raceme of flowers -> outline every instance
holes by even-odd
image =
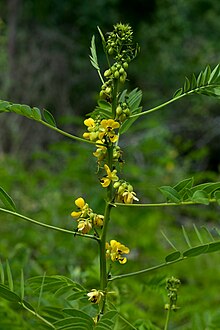
[[[127,258],[123,256],[123,254],[127,254],[130,252],[129,248],[119,242],[115,240],[111,240],[109,244],[107,241],[106,246],[106,257],[111,259],[111,261],[116,262],[114,261],[119,261],[120,264],[124,264],[127,262]]]
[[[89,233],[92,228],[97,228],[95,227],[101,228],[103,225],[104,216],[99,214],[94,213],[93,211],[81,196],[75,200],[75,205],[77,206],[78,210],[71,213],[72,218],[76,218],[78,223],[77,230],[83,234],[85,234]]]

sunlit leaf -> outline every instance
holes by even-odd
[[[199,191],[195,191],[191,199],[193,201],[197,203],[208,205],[209,203],[208,195],[205,191],[201,190],[197,190]]]
[[[40,109],[36,108],[38,107],[33,107],[32,110],[32,115],[35,120],[41,120],[42,118]]]

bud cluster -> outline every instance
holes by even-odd
[[[116,119],[120,121],[121,123],[125,121],[129,117],[131,113],[128,105],[126,102],[123,102],[119,104],[116,109]]]
[[[177,304],[176,306],[177,300],[177,292],[179,288],[181,283],[179,279],[177,279],[172,276],[172,277],[167,280],[167,283],[166,288],[168,292],[167,294],[169,299],[169,304],[167,304],[165,305],[165,309],[171,309],[175,311],[178,309]]]
[[[128,204],[132,204],[135,199],[135,201],[139,201],[140,200],[136,197],[136,193],[133,190],[133,186],[127,182],[123,180],[118,180],[120,181],[115,182],[113,186],[116,190],[116,199],[115,197],[116,202]]]

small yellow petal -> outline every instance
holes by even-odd
[[[75,200],[75,205],[81,209],[85,206],[85,202],[83,198],[81,197],[79,197],[79,198]]]
[[[73,211],[71,214],[72,217],[76,218],[80,217],[81,213],[81,211],[77,212]]]
[[[88,127],[94,127],[95,125],[95,121],[91,118],[86,119],[84,120],[84,124]]]

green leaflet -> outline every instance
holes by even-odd
[[[160,192],[166,197],[169,202],[179,203],[182,202],[191,202],[195,203],[208,205],[211,199],[215,198],[218,204],[220,201],[220,182],[210,183],[205,183],[193,186],[193,178],[189,178],[181,181],[172,187],[170,186],[164,186],[159,188]]]
[[[109,311],[105,313],[101,319],[101,320],[95,327],[96,330],[112,330],[114,327],[115,319],[117,316],[117,311],[113,310],[114,311]]]
[[[54,127],[55,127],[57,126],[55,120],[53,116],[48,110],[44,109],[43,111],[43,115],[46,122],[50,125]]]
[[[187,77],[186,76],[185,81],[183,87],[178,89],[174,94],[173,98],[176,98],[184,94],[190,94],[195,93],[202,94],[215,97],[220,97],[220,64],[218,64],[212,71],[209,65],[204,69],[204,70],[200,72],[197,78],[193,73],[191,80]]]
[[[180,251],[176,251],[166,256],[165,259],[166,262],[169,262],[177,260],[181,257],[181,255]]]
[[[160,191],[168,200],[169,201],[176,203],[179,203],[181,200],[179,193],[173,188],[169,186],[163,186],[159,188]]]
[[[92,65],[95,69],[100,70],[100,68],[98,64],[97,54],[96,51],[95,40],[95,36],[93,35],[92,37],[90,51],[91,51],[91,55],[88,57],[90,57],[90,61]]]
[[[0,199],[6,208],[13,211],[16,211],[16,207],[14,202],[10,196],[6,193],[4,189],[0,187]]]
[[[131,115],[137,114],[141,112],[142,111],[142,107],[140,106],[142,98],[142,91],[137,88],[136,88],[129,93],[127,93],[127,90],[125,90],[120,94],[119,101],[124,103],[125,99],[128,104],[130,109]],[[138,117],[131,117],[133,118],[128,118],[121,126],[119,130],[120,135],[121,134],[125,133],[132,124],[136,121]]]
[[[14,302],[20,302],[20,297],[12,291],[6,286],[2,284],[0,284],[0,297],[1,297],[9,301]]]

